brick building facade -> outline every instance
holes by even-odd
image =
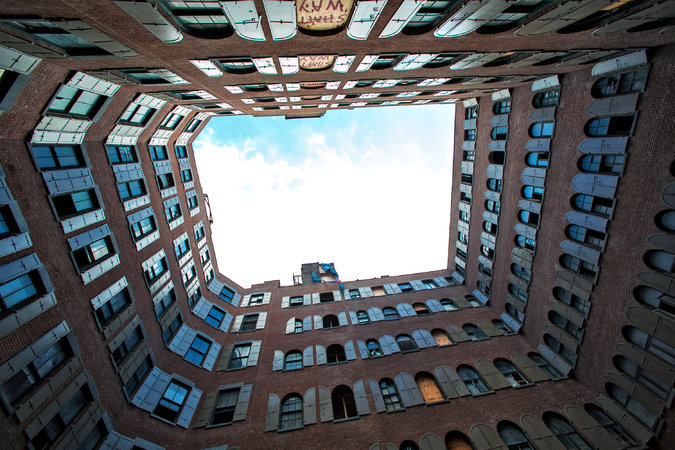
[[[374,449],[507,448],[670,448],[675,440],[671,407],[675,378],[673,140],[673,3],[653,1],[380,1],[300,2],[270,0],[209,2],[72,0],[43,3],[1,2],[0,9],[0,384],[2,448],[367,448]],[[332,264],[305,264],[295,286],[266,282],[246,288],[219,272],[213,251],[208,207],[194,163],[191,143],[213,115],[316,117],[330,109],[400,106],[429,103],[456,104],[453,195],[447,269],[340,283]]]

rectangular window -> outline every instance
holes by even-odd
[[[196,269],[194,265],[192,265],[189,270],[183,273],[182,277],[183,279],[184,286],[186,287],[195,279],[197,275],[196,273]]]
[[[192,181],[193,179],[191,169],[187,169],[180,171],[180,175],[182,182],[186,183]]]
[[[264,295],[263,293],[258,293],[256,294],[252,294],[250,298],[249,304],[252,305],[259,305],[263,303]]]
[[[75,88],[74,87],[65,85],[57,92],[46,111],[47,114],[59,114],[89,119],[93,119],[107,99],[105,96]]]
[[[115,250],[109,237],[105,237],[73,251],[72,254],[79,271],[83,272],[96,265],[115,254]]]
[[[293,296],[295,297],[290,297],[289,304],[292,307],[303,306],[304,304],[304,300],[303,296]]]
[[[161,123],[159,127],[162,128],[171,130],[175,129],[179,122],[182,120],[183,116],[180,115],[172,112],[170,112]]]
[[[251,349],[251,343],[245,344],[235,345],[228,365],[226,370],[231,370],[245,368],[247,365]]]
[[[474,129],[470,129],[468,130],[464,130],[464,140],[467,141],[475,141],[476,139],[476,130]]]
[[[138,345],[143,338],[143,335],[140,326],[134,329],[132,333],[112,352],[112,356],[114,361],[117,366],[125,359],[128,354],[132,352],[134,348]]]
[[[226,302],[231,303],[235,294],[235,292],[231,289],[225,286],[224,285],[219,295],[219,297],[225,300]]]
[[[188,205],[189,210],[192,210],[198,207],[199,205],[198,200],[196,195],[194,196],[192,196],[187,199]]]
[[[210,259],[210,254],[208,248],[204,251],[205,252],[200,253],[200,259],[203,267]]]
[[[151,158],[153,161],[162,160],[167,160],[168,158],[168,154],[165,146],[150,146],[149,149],[150,154]]]
[[[95,314],[98,323],[101,327],[105,327],[113,317],[114,317],[128,305],[132,302],[127,287],[126,287],[117,293],[96,309]]]
[[[165,211],[167,222],[170,222],[179,218],[182,216],[182,211],[179,203],[177,203],[164,210]]]
[[[119,120],[121,122],[136,125],[145,126],[149,121],[156,111],[156,110],[147,106],[141,105],[137,103],[132,103],[126,110],[122,115]]]
[[[178,244],[175,248],[176,255],[177,259],[179,259],[190,251],[190,247],[189,240],[186,238]]]
[[[38,170],[66,169],[68,168],[85,167],[86,165],[82,151],[79,146],[30,146],[35,159]]]
[[[475,159],[475,150],[471,150],[469,151],[463,151],[463,160],[466,161],[474,161]]]
[[[175,146],[175,150],[177,158],[181,159],[183,158],[187,158],[188,156],[188,154],[187,147],[183,146]]]
[[[173,175],[171,172],[162,174],[156,176],[157,183],[160,191],[166,189],[168,189],[175,186],[175,183]]]
[[[183,405],[187,399],[190,388],[174,380],[172,380],[160,399],[153,412],[153,414],[170,422],[175,422]]]
[[[412,284],[405,282],[407,283],[399,283],[398,285],[399,289],[403,292],[410,292],[414,290],[411,285]]]
[[[373,296],[382,296],[386,295],[386,292],[383,286],[376,286],[371,288],[372,292],[373,292]]]
[[[257,313],[255,314],[244,315],[239,331],[243,332],[250,331],[254,331],[256,328],[257,321],[259,316]]]
[[[205,275],[205,281],[207,285],[210,284],[211,280],[213,280],[215,275],[213,269],[210,269]]]
[[[0,386],[0,392],[7,402],[13,405],[17,405],[43,381],[62,366],[65,361],[73,355],[73,353],[67,338],[63,338],[39,354],[24,367],[19,370]]]
[[[213,413],[210,421],[210,425],[223,425],[232,423],[236,406],[238,400],[240,389],[236,388],[237,389],[232,389],[221,391],[218,394]]]
[[[157,228],[153,215],[148,217],[144,218],[139,221],[134,223],[130,226],[133,238],[135,242],[141,239],[147,235],[155,231]]]
[[[110,161],[112,165],[121,164],[137,163],[138,160],[135,148],[132,146],[106,146],[106,150]]]
[[[202,226],[195,229],[195,238],[196,242],[197,242],[201,241],[204,237],[205,236],[204,227]]]
[[[76,192],[50,197],[59,220],[64,220],[74,216],[80,215],[99,208],[99,202],[94,188],[89,190]]]
[[[4,20],[3,24],[19,31],[30,35],[39,41],[43,41],[58,48],[63,52],[70,56],[110,56],[110,53],[86,40],[68,32],[49,21],[43,20],[25,19],[27,20]]]
[[[0,284],[0,317],[5,315],[8,312],[21,306],[25,303],[45,293],[45,288],[41,278],[37,271],[32,271],[18,277]]]
[[[192,119],[188,126],[185,129],[186,132],[194,132],[199,126],[202,122],[203,121],[198,119],[194,118],[196,119]]]
[[[428,279],[426,280],[422,280],[422,284],[428,289],[434,289],[439,287],[437,283],[433,280],[432,279]]]
[[[20,230],[9,205],[0,206],[0,239],[3,239],[9,236],[17,234],[21,231]]]
[[[150,285],[154,282],[160,277],[168,270],[168,266],[165,257],[163,257],[144,272],[147,283]]]
[[[223,321],[225,317],[226,313],[219,308],[213,306],[205,319],[206,322],[214,327],[219,328]]]
[[[172,287],[169,292],[155,305],[155,309],[156,315],[159,319],[163,315],[166,310],[175,302],[176,298],[175,292]]]
[[[143,360],[136,370],[125,384],[124,387],[124,391],[126,392],[127,396],[132,397],[138,387],[142,382],[150,371],[154,366],[149,355],[145,360]]]
[[[201,290],[199,286],[198,285],[195,291],[195,292],[188,297],[188,300],[191,310],[200,299],[201,297]]]
[[[120,198],[124,201],[142,196],[147,193],[144,183],[142,179],[137,179],[126,182],[119,183],[117,186]]]
[[[163,338],[166,343],[170,342],[172,338],[183,323],[182,317],[179,313],[175,318],[163,332]]]
[[[350,299],[354,299],[361,298],[361,295],[359,290],[357,289],[350,289],[349,292]]]
[[[58,412],[42,429],[31,441],[32,446],[37,449],[42,449],[50,447],[60,436],[66,429],[85,408],[87,404],[91,401],[91,395],[87,386],[85,386],[72,396],[68,401]]]
[[[196,365],[201,365],[211,346],[212,342],[206,339],[201,336],[197,335],[193,341],[184,358]]]

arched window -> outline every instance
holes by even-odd
[[[482,245],[481,248],[481,252],[484,256],[490,260],[493,260],[494,258],[494,250],[484,245]]]
[[[538,368],[545,372],[551,379],[557,379],[562,378],[562,375],[555,369],[540,355],[537,353],[531,352],[526,356],[531,360],[538,366]]]
[[[519,427],[510,422],[505,421],[499,423],[497,429],[499,435],[510,450],[534,450],[532,445]]]
[[[508,100],[504,100],[497,102],[493,105],[493,110],[494,114],[498,115],[503,114],[510,112],[510,99]]]
[[[416,443],[410,440],[407,440],[402,442],[399,448],[399,450],[419,450],[419,448]]]
[[[300,428],[303,426],[303,402],[302,397],[298,394],[294,393],[286,396],[281,402],[280,411],[279,430],[286,430]]]
[[[438,346],[445,346],[452,345],[452,341],[450,339],[448,335],[444,330],[440,329],[433,329],[431,334],[435,341]]]
[[[535,241],[531,239],[525,237],[521,235],[516,235],[515,242],[518,247],[524,248],[533,252],[535,249]]]
[[[573,427],[562,417],[556,414],[546,412],[543,416],[543,420],[546,425],[566,448],[584,450],[591,450],[591,448]]]
[[[511,271],[513,274],[529,283],[531,279],[531,271],[519,265],[514,263],[515,264],[511,264]]]
[[[675,366],[675,349],[669,345],[639,329],[631,326],[626,326],[623,330],[624,337],[630,342],[645,350],[649,353],[665,362],[672,367]]]
[[[644,286],[640,286],[634,290],[634,295],[639,302],[654,308],[661,309],[675,315],[675,298],[655,289]]]
[[[470,440],[462,433],[458,431],[452,431],[446,434],[445,440],[446,448],[449,450],[474,450]]]
[[[510,329],[502,320],[498,319],[494,319],[490,322],[497,328],[505,335],[510,335],[514,334],[513,330]]]
[[[426,372],[420,372],[415,377],[415,381],[422,395],[426,404],[438,402],[444,400],[444,397],[433,375]]]
[[[539,214],[524,210],[520,210],[518,217],[521,222],[525,224],[531,225],[535,227],[538,227],[540,215]]]
[[[675,231],[675,210],[667,210],[661,212],[655,216],[655,223],[661,230],[668,231]]]
[[[525,185],[521,190],[521,196],[524,198],[529,199],[540,202],[543,200],[544,189],[540,187],[536,187],[528,185]]]
[[[589,309],[590,305],[587,301],[579,297],[560,287],[555,287],[553,290],[553,294],[556,299],[577,310],[583,314],[587,314]]]
[[[665,251],[659,250],[651,250],[646,253],[644,259],[647,266],[651,269],[667,273],[673,273],[675,266],[675,255],[671,253]]]
[[[507,138],[508,131],[508,127],[504,126],[498,126],[500,127],[496,127],[492,128],[491,135],[492,140],[506,140]]]
[[[441,305],[443,306],[446,311],[453,311],[459,309],[455,303],[455,302],[449,299],[445,298],[440,300]]]
[[[493,151],[488,154],[488,160],[490,164],[500,165],[504,165],[505,159],[505,152],[503,151]]]
[[[408,21],[406,25],[401,31],[403,34],[414,35],[421,34],[431,30],[445,15],[455,3],[454,1],[434,1],[418,10],[418,12]]]
[[[473,368],[466,366],[460,366],[457,370],[460,377],[473,396],[478,395],[490,392],[486,385],[482,379]]]
[[[491,211],[497,214],[499,213],[499,209],[500,205],[498,201],[490,200],[486,200],[485,205],[486,210]]]
[[[418,350],[418,347],[414,340],[408,335],[404,334],[396,336],[396,341],[402,353],[403,352],[408,352]]]
[[[369,357],[373,357],[382,356],[383,354],[380,345],[378,341],[374,339],[370,339],[366,341],[366,346],[368,353]]]
[[[294,333],[301,333],[303,330],[303,321],[299,319],[295,319],[294,324]]]
[[[497,192],[501,192],[502,190],[502,180],[497,179],[493,178],[488,178],[486,183],[487,189],[493,191]]]
[[[230,36],[234,31],[223,11],[216,2],[211,2],[203,3],[198,6],[186,6],[192,3],[176,2],[161,0],[160,4],[172,17],[184,32],[195,37],[211,39],[220,39]]]
[[[521,289],[513,284],[509,283],[508,288],[508,292],[515,297],[522,301],[526,303],[527,301],[528,295],[527,297],[527,292]]]
[[[340,326],[339,323],[337,316],[333,315],[327,315],[323,317],[323,328],[336,328]]]
[[[610,216],[613,205],[613,201],[608,199],[593,196],[585,194],[575,194],[571,200],[571,206],[577,210],[590,212],[608,217]]]
[[[221,69],[225,72],[233,74],[248,74],[255,73],[257,69],[251,58],[246,57],[244,58],[227,58],[216,60]]]
[[[596,81],[591,89],[592,96],[596,98],[601,98],[641,91],[644,89],[649,68],[645,68],[619,74],[609,75],[601,78]]]
[[[616,368],[630,377],[643,387],[663,400],[667,400],[671,390],[671,386],[664,382],[656,376],[651,373],[645,368],[638,365],[632,360],[621,355],[617,355],[612,359]]]
[[[624,155],[603,155],[594,154],[581,157],[578,162],[578,167],[580,171],[591,173],[621,174],[623,171],[624,159]]]
[[[600,408],[592,404],[588,404],[583,407],[602,427],[621,442],[622,446],[626,448],[638,446],[638,443],[617,423],[611,418]]]
[[[299,351],[290,351],[285,355],[284,362],[284,370],[290,370],[299,369],[303,367],[302,358],[302,353]]]
[[[560,257],[560,262],[561,266],[581,275],[589,279],[594,280],[597,275],[598,267],[595,265],[570,255],[565,254]]]
[[[572,322],[555,311],[549,311],[548,316],[549,320],[560,329],[568,334],[578,340],[581,339],[582,329]]]
[[[576,360],[576,354],[570,349],[548,333],[544,333],[544,343],[547,345],[556,353],[570,365],[574,365],[574,361]]]
[[[395,411],[403,409],[403,406],[398,392],[394,383],[391,379],[386,378],[379,381],[379,386],[386,410],[389,412]]]
[[[604,245],[605,234],[579,225],[571,225],[566,228],[565,233],[567,237],[575,241],[587,244],[595,249],[602,250]]]
[[[252,92],[263,92],[268,90],[268,88],[267,84],[253,84],[249,85],[244,85],[240,87],[245,91]]]
[[[526,385],[530,384],[529,382],[518,370],[511,362],[505,359],[496,359],[494,362],[495,366],[500,373],[505,377],[512,387],[517,387]]]
[[[634,116],[623,116],[601,117],[589,120],[585,126],[585,133],[589,136],[628,136],[631,132],[634,120]]]
[[[490,234],[495,235],[497,231],[497,225],[487,221],[484,221],[483,224],[483,229]]]
[[[521,324],[524,318],[524,314],[509,303],[505,303],[505,309],[508,314],[518,322]]]
[[[417,315],[424,315],[431,314],[430,310],[428,308],[425,304],[421,303],[414,303],[412,306]]]
[[[531,167],[548,167],[548,158],[549,154],[542,152],[529,152],[526,157],[526,164]]]
[[[385,320],[392,320],[400,318],[400,316],[398,312],[395,308],[391,307],[386,307],[382,309],[382,310]]]
[[[370,321],[370,319],[367,312],[362,310],[356,313],[358,323],[369,323]]]
[[[341,345],[337,344],[333,344],[328,347],[326,351],[327,359],[327,364],[336,364],[347,361],[344,349]]]
[[[471,338],[472,341],[476,341],[488,339],[487,335],[479,328],[472,324],[464,324],[463,329],[467,335]]]
[[[358,417],[354,396],[352,390],[348,387],[344,385],[340,385],[333,390],[331,396],[334,420],[339,420],[349,418],[354,418]]]
[[[559,89],[555,89],[536,93],[533,98],[532,103],[533,107],[538,108],[542,108],[550,106],[554,106],[558,104],[559,98]]]
[[[608,395],[619,403],[635,417],[649,428],[652,429],[656,428],[659,421],[658,416],[620,387],[612,383],[606,383],[605,388]]]
[[[544,137],[544,138],[548,137],[552,137],[554,129],[554,124],[553,120],[548,122],[537,122],[531,125],[529,129],[529,136],[535,138]]]

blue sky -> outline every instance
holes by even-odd
[[[301,264],[307,262],[334,262],[343,281],[445,268],[447,258],[452,161],[454,105],[421,105],[400,107],[358,108],[351,110],[328,110],[322,118],[286,120],[282,117],[258,118],[247,116],[213,117],[194,143],[196,163],[203,189],[209,196],[214,218],[213,238],[220,271],[246,287],[267,280],[280,279],[283,285],[292,284],[292,273],[299,274]]]

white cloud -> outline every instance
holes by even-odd
[[[366,139],[345,140],[348,135],[358,136],[357,130],[352,127],[341,133],[333,133],[338,139],[328,139],[326,133],[312,133],[304,139],[308,150],[297,163],[288,163],[280,149],[257,148],[255,139],[247,139],[242,148],[215,142],[213,133],[202,134],[194,147],[197,167],[204,192],[208,194],[214,217],[213,238],[220,271],[244,286],[272,279],[280,279],[283,285],[292,284],[292,273],[300,274],[300,264],[308,262],[334,262],[342,280],[399,274],[445,268],[447,261],[449,208],[450,203],[452,138],[446,130],[440,130],[443,139],[434,147],[424,148],[418,136],[390,130],[390,138],[379,147]]]

